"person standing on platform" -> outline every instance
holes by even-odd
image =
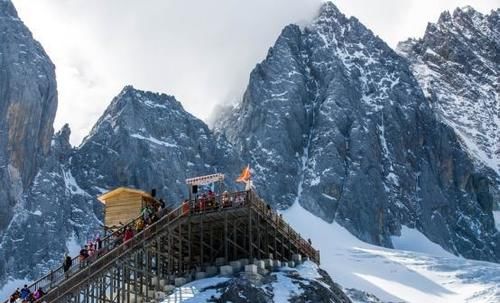
[[[72,258],[67,254],[65,254],[65,257],[63,263],[63,268],[65,276],[66,277],[68,277],[69,273],[68,272],[72,265]]]

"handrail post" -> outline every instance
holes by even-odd
[[[51,289],[53,286],[53,276],[54,272],[52,269],[49,276],[49,279],[50,283],[49,284]]]

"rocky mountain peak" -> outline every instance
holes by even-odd
[[[438,22],[438,24],[444,24],[449,23],[452,19],[452,17],[449,11],[445,10],[447,11],[442,12],[439,17]]]
[[[332,2],[325,2],[320,8],[317,16],[305,29],[327,32],[336,32],[337,36],[341,36],[341,33],[345,32],[345,27],[350,21],[357,22],[357,19],[352,17],[348,19]]]
[[[97,122],[90,133],[84,140],[83,144],[95,134],[103,131],[109,134],[117,134],[123,131],[130,133],[147,133],[160,135],[158,132],[157,124],[167,120],[177,121],[181,120],[185,117],[202,122],[184,110],[181,104],[172,96],[160,93],[156,93],[137,89],[132,86],[125,86],[119,94],[114,98],[101,117]]]
[[[329,1],[327,1],[321,5],[318,15],[315,20],[328,20],[341,19],[345,19],[345,15],[341,12],[333,2]]]
[[[0,18],[6,18],[6,17],[14,19],[18,19],[18,15],[16,10],[14,6],[10,0],[0,0]]]
[[[125,107],[144,107],[153,110],[171,109],[176,110],[183,110],[181,103],[176,100],[175,97],[161,93],[158,93],[137,89],[130,85],[124,87],[117,97],[115,97],[106,111],[113,113],[116,113],[120,111]]]
[[[453,12],[453,19],[457,19],[461,17],[466,17],[471,18],[475,16],[484,16],[479,11],[475,10],[472,6],[468,5],[461,7],[457,7]]]
[[[56,153],[59,160],[62,160],[62,158],[69,156],[71,149],[72,151],[72,145],[71,147],[70,140],[71,130],[68,124],[64,124],[62,128],[57,132],[54,134],[51,145],[52,147],[52,153]]]

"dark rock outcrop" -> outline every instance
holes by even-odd
[[[0,105],[0,138],[0,185],[10,190],[0,190],[0,261],[0,280],[8,276],[33,279],[60,262],[63,252],[73,245],[81,244],[100,230],[101,206],[96,197],[103,192],[118,186],[128,186],[148,190],[154,188],[170,204],[176,204],[188,194],[184,178],[217,172],[227,173],[226,187],[235,188],[234,178],[244,164],[250,163],[255,172],[254,181],[259,194],[278,208],[285,208],[297,201],[314,214],[329,222],[336,220],[361,239],[378,245],[391,246],[390,236],[399,233],[402,225],[417,228],[430,239],[456,254],[481,260],[500,261],[500,234],[495,228],[491,210],[496,198],[492,194],[491,176],[475,163],[452,127],[437,118],[426,89],[423,93],[407,62],[354,18],[347,18],[331,3],[324,4],[319,16],[305,29],[291,24],[285,28],[265,60],[252,71],[247,89],[240,104],[229,112],[224,111],[213,132],[201,121],[185,111],[175,97],[138,90],[128,86],[116,97],[79,147],[73,149],[69,143],[70,129],[66,126],[50,140],[56,98],[52,64],[18,19],[10,2],[0,1],[1,54]],[[312,289],[310,295],[321,301],[322,289]],[[16,32],[27,42],[14,45]],[[13,25],[20,26],[15,32],[9,30]],[[270,297],[263,289],[262,300]],[[15,212],[11,209],[16,202],[19,207]]]

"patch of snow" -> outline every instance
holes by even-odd
[[[337,200],[335,198],[327,194],[323,193],[322,192],[322,196],[330,200]]]
[[[500,231],[500,211],[493,211],[494,221],[495,219],[495,225],[498,231]]]
[[[320,180],[321,180],[320,176],[317,176],[311,180],[310,183],[311,186],[315,186],[319,184],[320,184]]]
[[[314,280],[322,278],[318,271],[318,266],[314,263],[310,261],[305,261],[305,262],[299,265],[297,265],[295,269],[298,271],[301,276],[302,277],[310,280]]]
[[[207,302],[212,298],[217,299],[221,296],[219,295],[216,289],[205,289],[208,287],[212,287],[225,282],[229,280],[229,278],[219,277],[213,277],[199,280],[188,283],[183,286],[175,288],[174,292],[165,299],[160,303],[202,303]]]
[[[72,236],[67,240],[66,245],[67,251],[69,256],[73,257],[78,255],[81,249],[81,245],[79,244],[75,235],[73,233]]]
[[[419,231],[417,229],[413,229],[406,226],[402,226],[401,236],[392,236],[391,238],[393,245],[395,249],[418,252],[429,254],[434,256],[445,257],[454,257],[454,255],[448,252],[441,247],[437,244],[432,242]]]
[[[138,139],[145,140],[157,145],[160,145],[168,147],[178,147],[178,145],[177,144],[167,143],[169,142],[159,140],[151,136],[147,137],[145,137],[139,134],[131,134],[130,136]]]
[[[108,193],[108,190],[97,186],[93,186],[93,188],[100,192],[102,194],[106,193],[107,191]]]
[[[160,104],[154,102],[150,100],[146,100],[142,102],[149,107],[156,108],[162,108],[167,109],[167,106]]]
[[[443,250],[436,256],[419,252],[384,248],[368,244],[359,240],[336,222],[328,223],[315,216],[301,207],[299,203],[296,203],[282,213],[285,218],[303,237],[312,239],[314,248],[321,250],[321,265],[336,282],[347,288],[354,288],[373,294],[384,301],[405,302],[430,302],[437,303],[460,302],[500,302],[500,264],[469,260],[453,256],[443,256]],[[404,228],[402,238],[406,241],[413,237],[426,247],[418,249],[431,253],[435,248],[420,236]],[[416,249],[407,244],[405,249]],[[403,246],[404,240],[398,244]]]
[[[290,299],[303,293],[303,290],[288,277],[285,272],[277,272],[276,274],[272,274],[277,278],[276,282],[272,283],[273,293],[273,302],[278,303],[287,303]]]
[[[73,194],[87,196],[89,196],[88,193],[83,190],[77,183],[70,170],[66,171],[63,171],[63,175],[66,188]]]

